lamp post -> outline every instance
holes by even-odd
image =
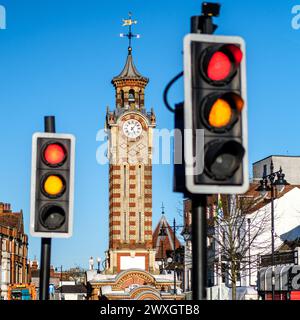
[[[248,227],[248,244],[249,248],[248,253],[249,267],[248,265],[249,271],[249,288],[251,285],[251,253],[250,249],[251,237],[250,229],[251,219],[249,218],[247,219]]]
[[[174,217],[173,224],[173,255],[174,273],[174,294],[175,298],[174,299],[176,300],[177,291],[176,286],[176,267],[177,269],[176,262],[176,230],[179,228],[184,228],[182,235],[183,235],[185,240],[189,238],[190,236],[190,234],[187,234],[187,231],[186,226],[178,225],[176,225],[176,221]]]
[[[174,274],[173,282],[174,288],[174,298],[176,301],[176,296],[177,292],[176,287],[177,283],[176,276],[176,267],[177,269],[176,262],[176,230],[179,228],[184,228],[182,234],[185,240],[186,241],[190,239],[191,235],[191,234],[186,227],[187,226],[176,225],[176,221],[174,217],[173,224],[173,228],[172,226],[173,232],[173,258],[168,258],[167,260],[168,264],[169,264],[173,262]],[[160,265],[164,268],[163,250],[163,244],[165,240],[167,235],[166,230],[167,227],[163,224],[162,223],[158,236],[161,237],[162,241],[162,260]]]
[[[191,241],[191,226],[190,226],[186,224],[181,233],[181,234],[183,237],[185,242],[184,251],[184,283],[183,288],[185,292],[186,289],[190,290],[190,281],[188,263],[190,264],[190,262],[191,256],[190,258],[188,262],[187,263],[187,256],[191,254],[190,250],[189,241]]]
[[[274,167],[273,162],[271,159],[270,170],[270,174],[264,174],[260,182],[260,186],[257,190],[264,196],[269,190],[271,193],[271,249],[271,254],[272,276],[272,300],[276,299],[275,298],[275,236],[274,215],[274,187],[276,187],[278,192],[283,192],[284,186],[288,184],[286,180],[284,179],[285,175],[282,171],[281,166],[279,171],[274,172]]]
[[[158,236],[160,237],[161,241],[161,264],[163,269],[164,267],[164,247],[163,249],[164,242],[166,238],[167,234],[165,229],[167,228],[162,223]]]

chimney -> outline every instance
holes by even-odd
[[[0,213],[3,213],[4,211],[4,203],[1,202],[0,205]]]
[[[31,266],[31,270],[38,270],[38,263],[36,259],[34,261],[33,259]]]
[[[54,272],[55,274],[54,269],[54,268],[51,264],[50,269],[50,277],[54,278],[52,277],[54,277]]]
[[[8,203],[4,203],[3,206],[3,211],[1,212],[7,212],[5,213],[10,212],[11,205]]]

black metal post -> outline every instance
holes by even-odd
[[[207,274],[207,232],[206,209],[206,195],[193,195],[192,198],[192,286],[193,300],[206,300]],[[197,16],[191,17],[191,33],[213,34],[217,27],[213,22],[212,16],[202,12],[202,16]]]
[[[39,299],[42,300],[49,300],[49,285],[50,273],[51,251],[51,238],[42,238],[41,241],[41,260],[40,258],[41,264],[40,268],[39,291]],[[45,116],[44,119],[44,124],[45,132],[54,133],[55,133],[55,117],[53,116]]]
[[[173,256],[174,272],[174,299],[176,300],[177,291],[176,288],[176,221],[174,217],[173,224]]]
[[[207,275],[207,250],[206,239],[207,235],[206,208],[206,195],[200,195],[192,197],[192,264],[192,284],[193,300],[206,300]]]
[[[272,177],[271,182],[271,227],[272,253],[271,258],[272,262],[272,300],[276,299],[275,298],[275,258],[274,260],[275,247],[274,238],[275,234],[274,221],[274,180]],[[271,162],[271,176],[273,173],[274,168],[273,166],[273,162]]]
[[[0,276],[1,274],[0,283],[0,300],[2,300],[2,296],[1,295],[2,291],[1,286],[2,288],[2,237],[0,234]]]
[[[250,246],[251,238],[250,229],[250,225],[251,221],[249,217],[247,220],[248,224],[248,244],[249,248],[248,253],[249,267],[248,265],[249,271],[249,286],[251,286],[251,255]]]

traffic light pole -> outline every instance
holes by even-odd
[[[206,300],[207,274],[207,232],[206,209],[206,199],[207,195],[203,194],[195,195],[195,193],[192,197],[192,288],[193,300]],[[202,13],[202,16],[195,16],[191,17],[191,33],[213,34],[217,26],[213,24],[212,16]]]
[[[194,195],[192,198],[192,284],[193,300],[206,300],[207,275],[207,250],[206,239],[207,235],[206,228],[206,195]]]
[[[41,260],[40,258],[41,264],[40,268],[39,291],[39,299],[42,300],[49,300],[49,286],[50,272],[51,250],[51,238],[42,238],[41,241]],[[44,119],[44,126],[45,132],[51,133],[55,133],[55,117],[53,116],[46,116]]]

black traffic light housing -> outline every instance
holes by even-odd
[[[184,81],[185,91],[184,114],[184,150],[186,187],[189,192],[206,194],[213,193],[245,193],[249,187],[247,149],[247,116],[245,46],[243,39],[239,37],[206,35],[200,34],[188,34],[184,40]],[[196,138],[199,132],[202,139]],[[192,134],[186,134],[190,130]]]
[[[74,184],[75,139],[73,135],[67,134],[45,133],[34,133],[32,141],[32,166],[31,189],[31,213],[30,230],[32,236],[47,238],[59,237],[60,238],[66,238],[72,236],[73,222]]]

